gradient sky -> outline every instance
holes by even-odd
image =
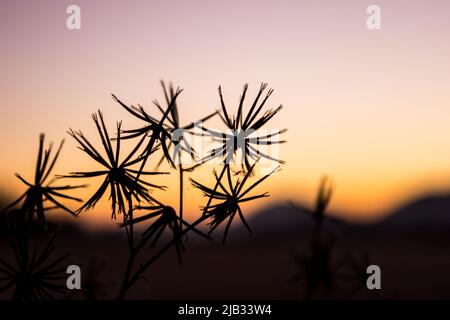
[[[217,85],[222,84],[229,107],[236,108],[243,83],[249,83],[253,95],[261,82],[268,82],[275,91],[269,105],[276,106],[281,103],[287,107],[270,123],[272,128],[288,128],[288,143],[281,149],[281,157],[288,163],[261,191],[270,191],[272,198],[259,202],[260,206],[291,199],[308,203],[313,200],[319,179],[324,173],[334,178],[337,190],[330,209],[350,217],[367,219],[379,217],[388,210],[415,196],[429,192],[448,191],[450,182],[450,1],[266,1],[258,0],[234,1],[196,0],[166,1],[2,1],[0,5],[0,90],[1,94],[0,141],[0,174],[4,191],[10,196],[17,196],[23,187],[12,174],[17,171],[26,176],[32,175],[39,133],[44,132],[55,142],[65,137],[67,142],[56,173],[95,168],[89,158],[77,150],[65,133],[68,128],[80,129],[97,142],[90,115],[100,107],[112,129],[116,120],[124,120],[124,127],[132,128],[139,124],[121,109],[110,97],[111,91],[129,103],[140,103],[150,108],[153,98],[162,99],[159,79],[171,80],[185,89],[180,99],[181,115],[186,123],[219,108]],[[371,4],[380,5],[382,14],[382,30],[370,32],[366,27],[366,7]],[[66,30],[66,6],[77,3],[81,8],[82,30]],[[198,193],[188,189],[189,200],[185,208],[192,213],[204,202]],[[202,182],[208,182],[211,168],[205,168],[197,174]],[[175,192],[168,192],[161,198],[176,206]],[[107,217],[104,203],[94,214]],[[166,182],[176,190],[175,176]],[[85,199],[93,188],[82,194]]]

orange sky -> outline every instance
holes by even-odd
[[[288,128],[285,138],[290,142],[281,148],[281,158],[287,161],[282,171],[261,187],[260,191],[270,191],[272,198],[260,201],[260,206],[293,198],[305,202],[312,202],[320,176],[326,174],[332,176],[337,186],[331,209],[356,218],[374,218],[409,198],[428,192],[448,190],[450,183],[450,5],[447,1],[378,1],[382,11],[382,30],[369,32],[365,25],[367,3],[363,1],[213,1],[189,0],[185,1],[137,1],[131,4],[121,1],[77,1],[82,11],[82,28],[78,31],[67,31],[65,24],[67,1],[2,1],[0,13],[1,91],[0,144],[0,175],[5,191],[11,196],[18,195],[23,187],[13,174],[17,171],[29,176],[33,170],[39,132],[45,132],[48,138],[56,142],[65,136],[67,141],[56,173],[93,168],[90,159],[79,151],[65,133],[68,128],[81,129],[90,137],[97,138],[89,115],[100,107],[112,129],[116,120],[123,120],[125,129],[140,124],[123,111],[110,97],[111,91],[126,101],[150,107],[154,98],[162,99],[159,79],[171,80],[185,89],[180,99],[181,117],[187,123],[219,108],[217,85],[222,84],[228,104],[236,109],[243,83],[249,82],[252,97],[261,82],[268,82],[275,92],[268,106],[274,107],[281,103],[287,107],[269,124],[271,128]],[[188,190],[187,210],[192,213],[204,202],[197,191]],[[207,182],[211,167],[206,167],[197,173],[199,180]],[[174,190],[159,196],[176,206]],[[96,211],[95,216],[108,217],[104,203]],[[166,181],[176,191],[176,175]],[[94,190],[89,189],[81,195],[85,198]]]

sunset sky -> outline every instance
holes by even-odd
[[[48,140],[56,142],[66,137],[66,144],[55,173],[59,174],[97,168],[65,133],[68,128],[80,129],[99,146],[99,142],[90,115],[100,107],[112,131],[117,120],[123,120],[123,128],[135,128],[140,124],[114,102],[109,93],[114,93],[128,103],[141,104],[152,111],[152,99],[164,100],[158,80],[164,79],[185,88],[179,100],[182,123],[187,123],[219,109],[218,85],[222,85],[226,101],[232,110],[236,109],[244,82],[250,84],[250,98],[255,95],[261,82],[267,82],[275,91],[267,107],[286,106],[267,127],[278,129],[288,128],[285,138],[289,141],[281,149],[281,158],[287,162],[282,171],[262,185],[259,191],[270,191],[271,197],[249,206],[249,213],[270,204],[291,199],[307,203],[313,200],[320,177],[325,174],[333,178],[337,189],[330,209],[346,217],[365,219],[377,218],[409,199],[432,192],[447,192],[450,187],[450,1],[285,1],[243,0],[123,1],[3,1],[0,5],[0,90],[1,94],[0,141],[0,165],[1,191],[12,198],[23,192],[24,186],[13,176],[16,171],[27,177],[33,174],[39,133],[45,132]],[[371,31],[366,28],[367,8],[372,3],[381,7],[382,30]],[[71,3],[81,7],[81,30],[67,30],[66,25],[66,9]],[[169,204],[177,205],[177,178],[175,174],[164,182],[171,187],[167,192],[154,193]],[[198,192],[188,187],[186,209],[192,216],[205,201]],[[106,201],[84,219],[109,218]],[[193,174],[201,182],[212,183],[210,165]],[[97,181],[90,181],[93,186],[80,194],[85,200],[94,190]]]

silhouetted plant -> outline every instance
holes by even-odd
[[[174,164],[169,152],[169,143],[171,140],[171,133],[169,127],[168,129],[165,123],[175,106],[176,100],[179,95],[182,91],[181,89],[177,88],[175,92],[172,96],[167,108],[163,113],[161,119],[158,120],[147,113],[142,106],[136,107],[132,105],[128,106],[120,100],[113,94],[112,95],[115,101],[116,101],[126,110],[134,116],[148,124],[140,128],[136,129],[123,130],[124,135],[121,139],[131,139],[141,137],[144,139],[150,136],[150,138],[141,156],[143,160],[140,171],[144,167],[148,157],[152,154],[157,143],[161,146],[165,157],[170,164],[174,167]],[[160,108],[159,102],[155,101],[154,104]]]
[[[269,196],[267,193],[251,196],[247,194],[280,168],[277,168],[264,176],[246,188],[244,187],[256,164],[256,161],[249,169],[241,182],[239,179],[233,184],[230,167],[226,165],[227,173],[228,188],[222,183],[216,171],[214,171],[216,182],[219,186],[219,190],[214,190],[192,179],[191,180],[193,186],[201,190],[209,199],[218,201],[218,203],[210,205],[204,215],[212,220],[210,223],[211,227],[209,232],[210,234],[223,222],[228,218],[222,241],[224,245],[229,229],[236,214],[238,214],[242,222],[248,230],[249,232],[253,234],[252,230],[245,218],[239,203],[241,203],[250,201]]]
[[[131,204],[133,199],[139,202],[143,200],[158,203],[156,199],[150,195],[147,189],[149,187],[159,189],[164,189],[165,187],[150,183],[141,179],[136,175],[153,175],[166,174],[162,172],[142,172],[130,168],[144,160],[141,156],[133,158],[136,153],[143,142],[144,138],[142,138],[130,153],[122,160],[120,160],[121,133],[121,123],[117,123],[117,136],[114,151],[103,119],[103,115],[100,110],[97,117],[94,113],[92,117],[95,123],[107,157],[106,160],[93,146],[85,137],[81,131],[75,132],[70,129],[69,134],[80,144],[80,148],[93,159],[104,167],[104,170],[88,172],[74,172],[62,177],[75,178],[88,178],[104,176],[103,182],[97,191],[78,211],[87,210],[92,209],[103,196],[108,189],[112,207],[112,218],[116,219],[116,213],[127,215],[133,211],[126,207],[127,202]]]
[[[254,162],[261,157],[284,164],[284,161],[272,157],[257,149],[257,145],[278,144],[286,142],[278,139],[274,141],[270,139],[288,131],[285,129],[263,136],[255,136],[254,134],[276,115],[284,106],[281,105],[275,109],[268,109],[263,115],[258,118],[265,103],[274,90],[269,89],[265,97],[257,108],[259,99],[268,85],[264,83],[260,86],[259,92],[244,119],[244,113],[243,106],[248,86],[247,84],[244,85],[243,92],[239,104],[236,116],[231,116],[226,107],[223,98],[221,86],[219,86],[219,93],[222,110],[221,119],[229,131],[229,133],[218,132],[204,127],[203,125],[199,125],[200,128],[211,136],[215,142],[219,142],[219,147],[212,150],[201,160],[206,161],[224,156],[227,164],[231,163],[237,151],[240,150],[242,155],[242,162],[243,170],[249,170],[252,165],[250,159]]]
[[[195,127],[195,123],[206,121],[216,115],[217,111],[197,121],[184,126],[180,126],[179,113],[177,99],[182,90],[177,87],[176,91],[171,83],[168,89],[162,80],[161,83],[167,105],[166,111],[156,99],[153,103],[161,113],[161,119],[159,120],[149,115],[142,106],[136,107],[126,105],[113,95],[114,98],[123,108],[136,117],[148,123],[148,125],[137,129],[127,130],[123,130],[123,134],[128,134],[122,139],[129,139],[144,136],[150,136],[149,142],[142,155],[145,158],[141,166],[141,171],[144,166],[147,159],[150,154],[147,150],[151,150],[154,146],[163,148],[163,155],[156,166],[159,167],[165,158],[170,163],[173,168],[177,167],[179,174],[180,199],[179,210],[180,222],[183,218],[183,196],[184,172],[188,171],[192,172],[199,164],[194,165],[188,168],[184,168],[181,159],[181,152],[185,152],[189,154],[194,161],[195,159],[195,151],[191,144],[185,138],[184,134]],[[174,149],[172,153],[172,157],[170,153],[173,146]],[[183,226],[181,223],[180,227],[181,231]]]
[[[291,279],[291,282],[298,282],[303,280],[305,284],[304,298],[309,300],[320,287],[327,291],[331,289],[333,284],[335,266],[332,266],[332,258],[335,239],[328,239],[323,233],[323,222],[325,218],[325,212],[331,199],[334,188],[331,181],[328,177],[323,177],[320,182],[314,209],[311,216],[314,222],[314,226],[309,241],[309,245],[303,254],[293,253],[295,261],[299,270]],[[309,212],[295,204],[291,204],[301,213]]]
[[[143,175],[154,175],[165,174],[162,172],[149,172],[132,169],[132,166],[142,162],[144,158],[141,156],[134,157],[144,141],[145,137],[144,135],[137,144],[127,156],[122,160],[120,159],[121,141],[121,122],[117,122],[117,137],[115,143],[115,152],[113,149],[108,132],[105,125],[102,112],[98,110],[98,117],[95,113],[92,117],[95,123],[107,157],[103,157],[84,136],[81,131],[75,132],[71,129],[69,133],[80,145],[80,149],[105,168],[103,170],[88,172],[73,172],[68,175],[62,177],[79,178],[88,178],[104,176],[103,182],[99,188],[94,194],[78,211],[87,210],[93,208],[109,188],[109,197],[112,207],[112,219],[116,219],[116,212],[123,215],[123,223],[133,219],[133,200],[138,202],[145,201],[160,204],[160,202],[150,195],[148,188],[164,189],[165,187],[150,183],[145,181],[138,176]],[[127,230],[127,234],[130,251],[134,249],[134,229],[132,223]]]
[[[81,292],[87,300],[97,300],[106,297],[110,294],[107,290],[111,288],[112,281],[102,279],[102,275],[104,274],[104,270],[107,268],[107,264],[96,257],[94,257],[84,270],[81,285]]]
[[[6,207],[1,211],[4,213],[22,202],[19,210],[13,211],[18,214],[23,215],[23,219],[26,223],[30,223],[36,217],[39,223],[45,226],[46,222],[45,213],[50,210],[61,209],[75,216],[75,212],[71,210],[61,203],[59,199],[68,199],[81,202],[81,199],[64,194],[63,192],[69,190],[85,187],[87,185],[69,186],[71,185],[59,186],[53,186],[54,179],[49,181],[49,177],[53,169],[61,151],[64,141],[61,142],[53,158],[51,156],[53,146],[51,143],[48,149],[44,150],[44,143],[45,137],[43,133],[39,137],[39,147],[37,160],[34,178],[32,182],[25,180],[20,174],[16,173],[16,177],[22,181],[28,188],[20,197]],[[51,203],[51,206],[47,206],[46,203]]]
[[[314,214],[314,219],[317,226],[321,225],[323,221],[325,216],[325,212],[329,204],[334,188],[331,181],[328,177],[323,177],[321,180],[316,200],[316,204]]]
[[[323,177],[320,182],[319,188],[315,203],[315,208],[311,213],[300,205],[291,203],[291,205],[301,213],[307,213],[308,217],[313,217],[314,225],[309,241],[309,245],[303,253],[294,252],[293,256],[299,271],[291,278],[291,282],[303,282],[305,285],[305,293],[304,298],[309,299],[321,288],[330,293],[332,289],[338,289],[344,284],[348,292],[344,293],[350,298],[363,289],[367,289],[366,284],[367,276],[366,269],[370,264],[370,254],[366,251],[360,260],[351,255],[337,256],[335,250],[337,238],[330,230],[325,228],[324,221],[326,220],[342,227],[346,225],[338,219],[325,215],[326,210],[330,202],[334,189],[332,181],[327,177]],[[378,298],[375,292],[371,297]]]
[[[314,209],[310,210],[302,205],[298,203],[290,202],[290,205],[298,212],[302,214],[307,214],[308,218],[312,218],[316,230],[320,233],[322,225],[325,219],[338,223],[340,221],[329,216],[325,216],[326,210],[331,200],[334,189],[333,183],[329,177],[325,176],[320,179],[319,187],[316,198],[315,203]]]
[[[225,164],[220,177],[216,176],[217,182],[213,192],[209,194],[208,204],[204,208],[203,215],[190,226],[182,219],[183,172],[193,170],[197,165],[187,169],[179,165],[180,179],[180,210],[178,218],[174,209],[160,204],[147,208],[157,211],[140,217],[135,217],[124,225],[131,225],[152,218],[156,218],[147,230],[142,241],[131,255],[136,255],[142,245],[148,240],[158,241],[164,229],[172,227],[173,239],[149,259],[132,275],[133,258],[129,261],[119,297],[123,298],[126,292],[137,280],[145,270],[149,267],[169,248],[173,245],[177,246],[178,256],[180,260],[183,244],[180,238],[189,231],[199,232],[194,228],[208,218],[212,218],[211,232],[222,222],[221,213],[231,214],[230,224],[235,214],[240,212],[240,216],[246,226],[250,229],[244,218],[239,205],[229,210],[225,207],[233,203],[230,201],[214,207],[210,212],[208,209],[223,175],[227,168],[231,180],[230,168],[228,163],[224,160]],[[157,120],[146,112],[142,106],[136,107],[126,105],[114,96],[114,97],[127,111],[149,124],[141,128],[123,131],[128,139],[143,136],[149,136],[150,140],[146,150],[155,146],[161,146],[163,150],[163,155],[171,165],[175,166],[174,160],[170,158],[169,150],[172,144],[176,147],[180,145],[178,139],[174,139],[173,134],[178,129],[191,129],[193,124],[180,128],[178,117],[178,108],[176,100],[180,93],[180,89],[174,90],[171,85],[168,91],[163,82],[162,84],[168,106],[165,111],[156,100],[155,105],[162,114],[161,120]],[[281,108],[268,112],[259,119],[255,121],[265,101],[255,110],[258,98],[257,98],[245,122],[253,130],[259,129],[277,113]],[[250,201],[266,195],[243,198],[250,190],[269,176],[269,174],[243,192],[242,187],[252,172],[247,172],[242,183],[238,181],[236,185],[230,187],[238,202]],[[192,158],[195,154],[191,146],[187,144],[174,150],[175,159],[181,151],[189,152]],[[276,134],[265,137],[256,138],[262,141],[286,131],[282,130]],[[141,155],[146,158],[141,165],[141,171],[150,154],[145,152]],[[264,90],[266,85],[261,85],[259,96]],[[203,120],[211,119],[214,113],[202,119]],[[180,221],[179,228],[175,226],[176,220]],[[227,113],[222,119],[229,118]],[[139,206],[135,209],[142,209],[144,206]],[[182,229],[182,225],[186,225],[186,230]],[[256,141],[250,140],[247,142],[252,143]],[[223,111],[226,111],[223,104]],[[242,104],[239,113],[242,109]]]
[[[175,209],[169,206],[138,206],[137,209],[142,210],[155,211],[134,219],[122,225],[122,226],[131,224],[135,224],[154,219],[154,220],[142,234],[143,239],[140,244],[136,249],[137,251],[142,246],[150,242],[151,247],[155,246],[165,230],[169,229],[172,234],[179,261],[181,263],[182,259],[181,255],[184,248],[181,225],[184,225],[188,227],[193,231],[207,238],[209,237],[193,227],[187,222],[177,215]]]
[[[175,90],[171,82],[168,89],[163,81],[160,82],[163,90],[167,106],[167,110],[169,110],[166,121],[163,124],[169,134],[163,136],[166,140],[167,148],[168,152],[163,154],[157,165],[158,168],[162,163],[164,159],[170,156],[170,152],[173,146],[172,159],[166,159],[173,167],[177,167],[179,176],[180,199],[179,208],[179,215],[182,221],[183,218],[184,172],[191,172],[202,163],[198,163],[184,168],[181,156],[182,158],[182,152],[189,154],[192,160],[196,162],[196,151],[186,138],[186,133],[193,133],[189,131],[194,128],[196,124],[205,122],[218,114],[218,110],[196,121],[183,126],[180,123],[177,99],[177,94],[178,90]],[[154,103],[164,118],[166,112],[157,100],[155,100]],[[180,224],[180,231],[183,227],[183,224]]]
[[[184,152],[190,155],[193,161],[195,159],[196,151],[183,134],[191,132],[189,130],[193,129],[196,124],[205,122],[219,113],[217,111],[206,116],[197,121],[188,124],[184,126],[180,125],[178,105],[176,98],[176,93],[171,82],[168,89],[163,81],[161,81],[161,85],[163,89],[165,98],[169,112],[167,116],[167,121],[163,124],[169,134],[164,136],[167,144],[167,148],[170,156],[170,152],[173,146],[174,147],[172,163],[177,164],[177,160],[180,160],[178,164],[181,164],[181,153]],[[163,109],[158,101],[153,102],[164,117],[166,111]],[[167,156],[165,153],[158,163],[158,167]],[[173,102],[172,107],[169,108],[172,100]],[[177,132],[177,136],[173,135]]]
[[[368,266],[373,265],[374,261],[373,256],[370,251],[366,250],[362,252],[353,252],[345,256],[338,271],[339,276],[343,281],[345,285],[344,291],[345,297],[349,299],[362,298],[366,299],[369,298],[373,300],[377,300],[381,299],[387,300],[394,299],[396,294],[395,290],[383,288],[383,290],[369,290],[367,286],[367,281],[369,277],[367,270]]]
[[[0,283],[4,283],[0,287],[0,292],[5,292],[13,287],[13,300],[53,300],[55,294],[60,294],[66,292],[66,267],[62,263],[68,258],[68,254],[57,257],[52,257],[54,254],[54,245],[55,235],[51,238],[42,251],[35,249],[31,251],[21,235],[15,237],[11,237],[12,241],[11,246],[15,259],[14,264],[10,264],[2,258],[0,258]]]
[[[20,174],[15,175],[28,187],[27,191],[3,210],[1,215],[9,221],[3,226],[6,230],[5,234],[11,241],[11,247],[15,263],[9,263],[4,259],[0,258],[0,282],[4,282],[0,288],[0,292],[4,292],[14,287],[13,299],[22,300],[53,299],[52,293],[62,293],[66,287],[58,283],[66,277],[65,271],[60,264],[66,259],[68,255],[57,258],[52,257],[54,247],[55,235],[52,236],[42,252],[30,248],[30,241],[35,221],[48,231],[48,222],[46,217],[47,211],[59,209],[67,212],[76,217],[76,213],[61,203],[59,199],[67,199],[81,202],[81,199],[67,195],[64,191],[85,187],[85,185],[72,186],[68,185],[58,186],[53,185],[54,179],[50,180],[50,176],[58,158],[63,145],[63,140],[52,159],[52,144],[44,150],[44,137],[42,133],[39,138],[39,148],[33,182],[26,181]]]
[[[158,211],[139,218],[134,218],[133,221],[127,223],[140,222],[159,216],[147,230],[147,235],[137,247],[133,255],[135,255],[150,239],[158,241],[160,237],[159,232],[163,232],[161,229],[168,226],[172,227],[173,239],[141,265],[135,273],[131,276],[131,271],[132,263],[128,265],[120,293],[119,294],[119,299],[123,299],[127,291],[141,276],[144,272],[163,255],[172,245],[178,245],[182,249],[180,240],[187,232],[192,231],[204,235],[195,228],[204,221],[208,219],[212,219],[210,234],[217,228],[217,226],[227,218],[229,218],[222,242],[225,243],[228,230],[235,215],[238,214],[247,228],[252,232],[246,220],[240,207],[240,203],[249,201],[268,196],[267,193],[253,196],[246,196],[250,191],[276,171],[278,168],[261,178],[248,187],[244,187],[252,171],[247,172],[242,181],[238,180],[234,185],[231,180],[231,171],[229,165],[227,167],[229,186],[228,190],[219,182],[222,191],[215,191],[191,179],[193,185],[203,191],[210,201],[214,199],[222,202],[211,206],[210,209],[193,223],[189,224],[183,221],[181,222],[187,227],[181,231],[177,226],[176,219],[181,220],[177,217],[174,209],[166,206],[150,208]],[[179,259],[181,250],[177,250]],[[216,179],[220,179],[215,172],[214,172]],[[255,163],[251,169],[254,170]]]
[[[346,268],[340,272],[341,277],[346,280],[346,283],[350,285],[348,296],[350,299],[361,290],[367,290],[366,284],[368,277],[367,271],[367,267],[372,264],[371,261],[371,256],[369,252],[364,252],[359,259],[353,256],[346,259]]]
[[[96,125],[104,150],[106,154],[106,158],[102,156],[84,136],[81,131],[75,132],[71,129],[69,133],[80,145],[80,149],[86,153],[97,162],[103,166],[103,170],[88,172],[73,172],[65,177],[80,178],[89,178],[103,176],[105,177],[103,182],[99,188],[94,194],[79,210],[87,210],[93,208],[109,189],[109,197],[112,207],[112,219],[116,219],[116,212],[123,215],[123,224],[126,228],[129,249],[130,255],[127,269],[127,273],[131,272],[131,268],[134,262],[137,252],[135,245],[134,224],[128,222],[133,220],[134,207],[133,206],[133,200],[139,203],[142,201],[163,205],[150,194],[148,188],[164,189],[164,187],[151,183],[147,182],[140,178],[141,175],[154,175],[165,174],[162,172],[151,172],[143,171],[142,167],[138,170],[132,169],[133,166],[143,162],[145,158],[144,155],[136,155],[147,136],[142,136],[136,145],[124,159],[120,159],[120,154],[122,139],[121,122],[117,123],[117,135],[115,138],[115,150],[113,150],[109,135],[104,122],[103,115],[99,110],[98,117],[95,113],[92,117]],[[153,148],[145,157],[155,151]]]
[[[311,239],[310,246],[306,248],[306,252],[300,253],[293,252],[294,259],[298,269],[297,273],[290,278],[290,282],[302,282],[305,284],[304,299],[311,299],[315,292],[320,289],[327,291],[331,289],[334,283],[334,268],[332,264],[332,258],[334,241],[317,238],[315,240]]]
[[[65,195],[59,191],[79,188],[84,186],[73,186],[51,187],[50,183],[44,184],[60,152],[60,146],[53,160],[49,162],[51,147],[43,153],[43,135],[41,138],[35,183],[31,184],[18,175],[19,179],[29,186],[29,190],[6,209],[10,209],[24,199],[24,204],[18,210],[24,209],[29,221],[35,213],[40,221],[45,222],[45,211],[54,207],[44,207],[44,201],[51,201],[58,208],[68,211],[74,215],[93,208],[106,195],[111,202],[111,217],[116,220],[116,214],[122,214],[123,218],[121,225],[126,229],[129,248],[129,256],[118,298],[123,299],[128,291],[159,258],[174,245],[180,262],[188,232],[195,232],[209,239],[211,238],[196,228],[203,222],[210,218],[210,234],[223,222],[228,219],[223,238],[224,244],[235,214],[239,215],[244,225],[252,232],[241,209],[240,204],[268,196],[268,194],[248,195],[253,189],[277,170],[278,167],[247,187],[247,182],[254,173],[254,168],[259,157],[281,162],[265,154],[260,154],[256,148],[256,144],[270,144],[269,139],[286,131],[284,129],[268,136],[250,137],[250,131],[254,132],[264,126],[282,107],[268,111],[258,118],[262,108],[272,92],[270,89],[262,103],[256,106],[267,85],[262,84],[258,95],[244,120],[243,111],[243,104],[247,88],[245,84],[237,116],[231,120],[224,105],[221,90],[219,86],[223,115],[220,116],[229,129],[233,129],[233,136],[227,137],[234,142],[239,137],[245,137],[245,159],[242,165],[243,179],[232,177],[230,165],[225,159],[220,178],[214,170],[217,185],[211,189],[193,180],[192,184],[204,192],[209,199],[202,215],[191,224],[183,219],[183,176],[186,171],[191,172],[205,161],[197,163],[190,167],[185,167],[176,160],[181,158],[181,152],[186,152],[195,160],[195,151],[185,139],[175,136],[177,130],[191,131],[197,122],[180,127],[177,99],[182,90],[170,85],[169,89],[162,83],[167,107],[165,111],[156,100],[154,105],[162,114],[161,118],[154,118],[141,107],[128,106],[113,95],[114,99],[126,110],[147,124],[139,129],[121,130],[121,122],[117,122],[117,134],[111,138],[108,132],[101,112],[92,116],[104,150],[100,153],[80,130],[76,132],[70,129],[68,133],[78,142],[80,149],[104,168],[100,170],[85,172],[75,171],[57,178],[86,178],[103,177],[103,181],[95,193],[75,212],[68,209],[58,201],[55,197],[81,201],[80,199]],[[0,260],[0,271],[6,274],[1,280],[7,280],[7,289],[14,285],[13,279],[19,282],[17,296],[24,299],[51,298],[51,294],[37,286],[42,285],[48,290],[52,289],[56,291],[62,289],[50,280],[61,280],[59,274],[63,269],[57,268],[67,255],[52,261],[48,259],[53,249],[53,237],[40,256],[36,250],[28,255],[28,237],[18,238],[24,244],[18,249],[23,256],[15,254],[18,259],[19,271],[15,272],[13,267],[4,260]],[[178,168],[180,179],[180,206],[178,214],[175,209],[162,203],[150,194],[150,189],[164,189],[164,187],[144,180],[141,176],[165,174],[165,172],[150,172],[143,170],[147,161],[159,147],[163,150],[163,156],[174,168]],[[129,153],[122,160],[120,154],[122,141],[135,138],[139,140]],[[171,239],[150,255],[143,248],[155,249],[156,244],[162,243],[162,236],[166,229],[172,233]],[[133,225],[149,221],[148,225],[136,244]],[[220,181],[227,170],[228,188]],[[143,262],[136,266],[135,261],[139,254],[143,254]],[[219,112],[214,112],[199,121],[206,121]],[[235,154],[238,148],[234,146],[230,153]],[[141,211],[151,212],[138,216]],[[201,126],[208,133],[214,132]],[[175,149],[172,157],[170,153],[171,148]],[[132,169],[137,165],[140,169]],[[249,158],[254,160],[251,165]],[[213,206],[208,205],[214,200]]]
[[[173,243],[177,251],[179,260],[181,263],[181,253],[184,247],[182,239],[183,231],[183,225],[189,226],[189,230],[201,233],[183,220],[183,176],[186,171],[192,172],[199,164],[196,164],[188,168],[183,167],[181,160],[181,152],[188,152],[193,159],[195,152],[191,145],[183,138],[183,134],[194,127],[194,122],[183,127],[180,126],[177,99],[182,90],[178,88],[175,91],[171,84],[168,90],[163,82],[161,82],[167,104],[167,110],[163,109],[158,101],[154,101],[155,106],[162,114],[160,121],[147,113],[141,105],[137,108],[133,106],[128,106],[113,95],[114,99],[126,110],[137,118],[147,122],[146,126],[136,129],[122,131],[123,134],[122,139],[143,138],[150,137],[147,145],[141,155],[143,159],[137,177],[143,169],[147,160],[151,154],[147,151],[161,147],[164,154],[156,166],[159,167],[165,157],[172,167],[177,167],[180,179],[179,208],[179,216],[172,207],[166,206],[161,203],[150,206],[136,206],[137,210],[147,209],[148,210],[156,210],[156,212],[131,219],[121,224],[126,227],[131,227],[136,223],[144,221],[158,216],[143,235],[143,237],[138,245],[132,250],[119,297],[122,299],[126,291],[130,286],[130,276],[131,282],[135,281],[131,275],[135,257],[138,255],[144,245],[152,239],[153,247],[167,227],[173,232]],[[198,121],[205,121],[214,116],[217,112],[205,117]],[[170,151],[174,146],[173,157],[171,156]],[[175,137],[174,133],[182,135]]]
[[[9,209],[9,210],[1,212],[0,213],[0,237],[3,236],[8,236],[13,232],[17,230],[26,225],[26,221],[20,209]]]
[[[230,112],[228,112],[223,98],[221,86],[218,88],[222,113],[220,116],[229,133],[220,132],[206,128],[200,124],[200,129],[207,133],[214,141],[219,143],[219,147],[209,151],[207,155],[202,158],[202,163],[214,159],[223,159],[224,166],[218,177],[215,185],[212,190],[216,191],[227,169],[234,160],[238,150],[241,152],[241,161],[242,173],[245,174],[252,166],[250,159],[255,163],[260,157],[284,164],[285,162],[279,159],[276,159],[260,151],[255,147],[259,145],[278,144],[284,143],[286,141],[278,140],[272,141],[272,138],[277,137],[288,130],[286,128],[273,133],[262,136],[253,135],[259,130],[282,109],[282,105],[274,109],[270,109],[261,116],[257,118],[266,102],[273,92],[273,89],[269,89],[261,103],[258,105],[259,100],[267,87],[267,83],[262,83],[260,87],[259,92],[244,119],[244,113],[243,106],[248,87],[247,83],[244,85],[243,92],[239,104],[236,116],[230,116]],[[212,200],[211,196],[203,210],[203,215],[206,215]]]

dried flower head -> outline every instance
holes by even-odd
[[[77,178],[87,178],[105,176],[103,182],[99,188],[94,194],[78,211],[87,210],[93,208],[109,188],[112,210],[112,218],[116,219],[116,212],[120,213],[127,214],[127,209],[126,204],[131,204],[132,199],[139,202],[142,200],[159,203],[156,199],[149,194],[148,188],[164,189],[164,187],[144,181],[138,175],[153,175],[166,174],[163,172],[145,172],[133,169],[131,167],[143,161],[143,157],[140,156],[133,158],[144,141],[145,137],[143,137],[128,155],[122,160],[120,160],[121,135],[121,123],[117,123],[117,129],[118,135],[115,142],[116,148],[114,151],[103,119],[103,115],[99,110],[98,115],[94,114],[92,117],[95,123],[106,154],[106,158],[88,141],[81,131],[75,132],[70,129],[69,134],[80,144],[79,148],[104,167],[103,170],[88,172],[73,172],[64,177]]]
[[[204,214],[212,219],[211,224],[210,234],[221,224],[227,219],[228,220],[223,237],[223,243],[225,243],[229,229],[236,214],[238,214],[242,222],[249,231],[249,232],[253,234],[253,232],[246,220],[240,206],[242,203],[255,200],[264,197],[268,197],[268,193],[258,194],[260,195],[248,196],[249,192],[279,169],[279,167],[264,176],[252,184],[248,187],[245,186],[256,164],[256,161],[246,173],[242,180],[238,179],[233,184],[230,166],[226,166],[227,176],[227,183],[223,184],[216,171],[214,173],[218,187],[217,189],[211,189],[191,178],[191,182],[193,186],[199,189],[211,200],[216,200],[216,203],[208,205],[205,213]]]
[[[0,257],[0,283],[4,283],[0,287],[0,292],[8,292],[6,291],[14,287],[13,296],[13,300],[54,300],[54,294],[63,293],[68,289],[65,285],[65,280],[67,279],[66,266],[62,264],[68,257],[68,253],[57,258],[52,258],[55,236],[53,236],[41,252],[35,248],[31,253],[26,244],[18,236],[16,240],[12,240],[11,248],[13,249],[15,260],[15,264],[10,264]]]
[[[115,101],[116,101],[127,111],[139,119],[147,123],[146,125],[138,129],[124,130],[121,132],[125,134],[121,139],[130,139],[140,137],[150,137],[150,138],[141,156],[145,158],[141,166],[142,169],[149,155],[153,153],[155,147],[159,142],[165,157],[170,164],[174,167],[174,164],[169,152],[168,141],[171,141],[171,136],[170,129],[165,124],[165,122],[171,113],[175,106],[176,100],[179,95],[182,91],[178,87],[171,97],[166,110],[162,110],[162,109],[157,101],[153,102],[160,109],[163,114],[159,120],[149,115],[142,106],[135,107],[134,105],[128,106],[120,100],[114,95],[112,95]]]
[[[63,191],[85,187],[87,185],[69,186],[71,185],[59,186],[52,186],[53,180],[48,181],[51,173],[56,163],[63,145],[64,139],[60,144],[52,160],[51,158],[53,146],[51,143],[48,149],[44,149],[44,143],[45,137],[43,133],[39,137],[39,148],[34,178],[33,182],[28,181],[16,172],[16,177],[24,183],[29,188],[21,196],[1,211],[6,212],[21,202],[22,204],[18,210],[14,210],[15,213],[23,215],[23,220],[28,222],[32,221],[35,216],[40,224],[46,225],[46,220],[45,213],[50,210],[61,209],[73,215],[77,214],[62,204],[60,199],[67,199],[81,202],[81,199],[64,194]],[[46,205],[50,203],[52,205]]]
[[[243,92],[239,104],[236,116],[231,116],[226,107],[223,97],[221,87],[219,86],[219,93],[222,111],[221,118],[230,133],[224,133],[209,129],[199,125],[201,129],[213,138],[213,140],[219,143],[218,147],[208,152],[208,154],[201,161],[208,161],[212,159],[224,157],[227,164],[230,164],[239,149],[242,159],[242,171],[249,170],[257,159],[263,158],[280,163],[284,163],[284,161],[275,158],[261,151],[257,146],[262,145],[278,144],[286,142],[281,140],[272,140],[288,130],[285,129],[257,137],[256,132],[272,119],[284,106],[281,105],[275,109],[268,109],[264,114],[260,115],[264,105],[273,92],[270,88],[258,107],[258,103],[268,84],[263,83],[260,87],[259,91],[247,114],[244,116],[243,106],[248,88],[247,84],[244,85]]]
[[[195,127],[196,123],[203,123],[218,114],[218,111],[210,114],[195,122],[192,122],[184,126],[180,125],[178,105],[175,97],[176,93],[171,82],[168,89],[162,80],[161,83],[168,108],[173,100],[174,102],[167,117],[167,121],[164,125],[169,134],[164,136],[167,140],[167,148],[170,154],[172,147],[174,148],[172,155],[172,163],[177,163],[177,159],[181,160],[181,153],[184,152],[190,155],[193,160],[195,160],[196,151],[186,138],[185,134]],[[166,112],[157,101],[154,101],[154,103],[163,116]],[[161,164],[165,157],[163,156],[159,162],[158,166]]]

